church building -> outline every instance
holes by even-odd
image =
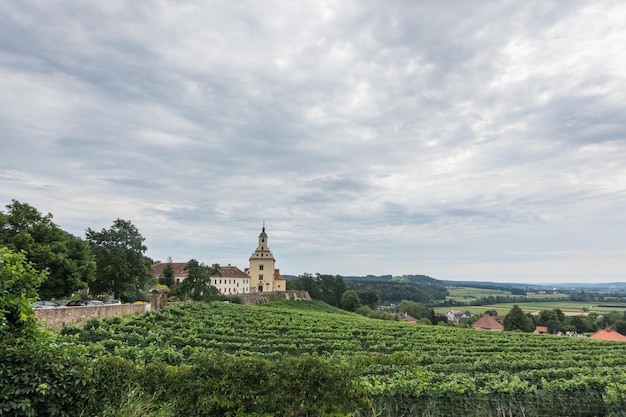
[[[254,292],[258,293],[262,292],[285,291],[286,287],[286,279],[280,275],[280,270],[275,268],[275,259],[268,247],[268,237],[265,231],[265,226],[263,225],[262,231],[259,236],[258,241],[258,245],[256,249],[249,259],[250,267],[244,270],[250,277],[250,292]]]
[[[262,232],[259,236],[257,248],[251,256],[249,260],[249,267],[242,271],[238,268],[229,264],[228,266],[220,266],[220,275],[211,277],[211,284],[217,288],[221,294],[230,295],[265,292],[282,291],[286,291],[286,279],[280,275],[280,270],[275,268],[275,259],[267,245],[268,238],[263,224]],[[175,284],[180,284],[188,275],[185,262],[173,262],[172,265],[174,272]],[[161,276],[167,264],[159,261],[152,265],[152,269],[156,276]]]

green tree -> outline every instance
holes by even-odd
[[[622,320],[624,319],[616,321],[613,327],[615,329],[614,330],[623,335],[626,335],[626,320]]]
[[[26,336],[37,330],[37,322],[30,303],[36,299],[38,286],[46,279],[47,272],[43,271],[37,271],[33,264],[27,261],[23,252],[16,253],[5,247],[0,247],[0,334],[2,338]]]
[[[488,314],[488,315],[493,317],[497,316],[497,311],[494,309],[489,309],[484,312],[484,314]]]
[[[400,311],[406,313],[411,316],[419,320],[423,318],[428,318],[432,324],[431,317],[431,310],[424,304],[405,300],[400,303],[399,308]]]
[[[550,334],[554,334],[561,330],[562,327],[561,322],[556,319],[549,319],[545,324],[547,328],[547,332]]]
[[[375,292],[371,291],[359,291],[358,294],[360,300],[363,305],[367,305],[371,309],[375,309],[379,307],[381,303],[379,296]]]
[[[353,312],[357,310],[357,308],[361,306],[361,301],[356,291],[354,290],[348,290],[343,293],[340,302],[340,307],[345,310]]]
[[[322,300],[328,304],[339,307],[341,302],[341,298],[344,292],[348,289],[341,275],[327,275],[316,273],[316,279],[322,292]]]
[[[118,298],[123,295],[136,294],[138,290],[144,290],[155,283],[154,275],[150,268],[151,260],[143,255],[147,249],[143,243],[145,239],[130,221],[116,219],[110,229],[103,229],[99,232],[90,229],[86,229],[86,237],[96,258],[97,266],[96,280],[90,287],[91,292],[97,294],[113,294]]]
[[[545,309],[540,311],[538,316],[537,323],[538,325],[545,326],[548,322],[552,320],[559,321],[557,312],[555,310]]]
[[[53,223],[51,214],[43,215],[30,205],[12,199],[12,203],[6,206],[6,213],[0,212],[0,244],[9,248],[16,252],[23,251],[28,261],[32,263],[37,270],[46,270],[48,274],[46,279],[39,288],[39,295],[44,298],[59,298],[69,296],[78,290],[87,288],[90,283],[94,281],[96,274],[96,265],[94,257],[87,243],[81,239],[66,232]]]
[[[165,285],[170,288],[174,287],[175,281],[175,275],[171,257],[168,257],[167,262],[159,278],[159,284]]]
[[[311,273],[305,273],[290,281],[292,289],[302,291],[307,291],[312,299],[319,300],[323,300],[323,293],[317,280]]]
[[[531,320],[528,316],[524,314],[522,310],[518,305],[514,305],[507,315],[504,317],[503,324],[505,331],[516,331],[531,332],[534,330],[533,325]]]
[[[211,278],[215,276],[220,276],[220,272],[219,265],[216,264],[210,267],[200,263],[196,259],[192,259],[187,263],[185,268],[188,272],[187,276],[178,287],[176,293],[184,299],[189,298],[196,301],[202,300],[207,301],[215,298],[219,295],[219,291],[216,287],[211,285]]]

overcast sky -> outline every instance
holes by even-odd
[[[283,274],[322,273],[348,275],[423,274],[442,279],[530,282],[626,282],[626,3],[613,1],[351,1],[106,1],[24,0],[0,2],[0,208],[15,199],[54,216],[53,221],[65,230],[83,238],[85,229],[109,228],[117,217],[133,222],[146,239],[147,255],[155,260],[198,261],[246,267],[265,220],[270,247]]]

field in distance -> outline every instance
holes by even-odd
[[[473,314],[481,314],[488,310],[496,310],[499,315],[506,315],[514,305],[518,305],[525,312],[537,313],[542,310],[547,309],[560,309],[567,315],[583,315],[592,312],[603,314],[615,311],[622,312],[626,310],[626,304],[606,302],[570,301],[567,294],[556,292],[528,292],[526,297],[534,300],[526,302],[522,301],[490,304],[478,306],[460,306],[450,307],[446,306],[434,308],[435,312],[443,314],[451,310],[469,311]],[[507,290],[465,287],[447,287],[449,295],[446,299],[462,302],[472,303],[481,298],[503,296],[517,297]],[[542,299],[549,299],[549,301],[536,301]]]

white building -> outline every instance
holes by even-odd
[[[275,259],[267,245],[268,239],[264,225],[261,234],[259,235],[258,246],[249,259],[250,266],[243,271],[236,267],[231,265],[219,267],[220,275],[211,277],[211,284],[217,288],[221,294],[228,295],[244,294],[254,292],[286,291],[286,279],[280,275],[280,270],[275,268]],[[174,277],[175,285],[181,283],[188,275],[185,262],[171,262],[174,273]],[[158,261],[151,266],[153,271],[157,277],[162,275],[168,264]]]

